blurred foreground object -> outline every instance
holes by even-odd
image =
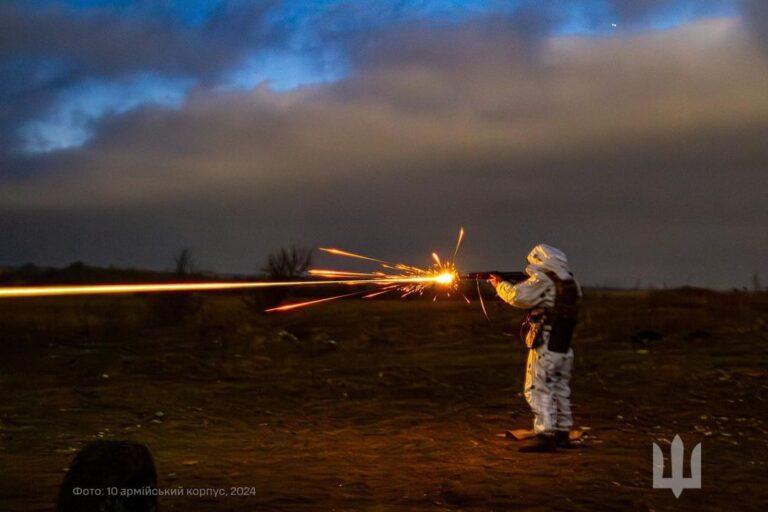
[[[157,512],[157,496],[153,492],[157,487],[157,475],[153,459],[147,447],[137,443],[126,441],[97,441],[88,444],[77,453],[62,483],[59,496],[57,512]],[[123,490],[131,490],[132,495],[126,496]],[[146,491],[141,495],[136,495],[137,490]]]

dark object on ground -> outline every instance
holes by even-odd
[[[524,453],[548,453],[557,451],[557,447],[555,437],[541,434],[538,434],[533,440],[518,449],[519,452]]]
[[[638,344],[646,344],[650,342],[657,341],[661,341],[664,339],[664,335],[658,331],[648,330],[642,330],[636,332],[631,338],[632,342]]]
[[[556,431],[555,436],[555,442],[558,448],[562,448],[567,449],[575,447],[570,441],[570,433],[567,431]]]
[[[695,330],[690,332],[686,335],[686,339],[690,341],[703,340],[711,338],[712,336],[711,332],[704,330]]]
[[[157,498],[151,491],[157,489],[157,476],[152,456],[144,445],[126,441],[97,441],[87,445],[77,453],[61,485],[57,512],[157,512]]]

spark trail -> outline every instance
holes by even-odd
[[[365,300],[390,293],[399,293],[402,299],[415,294],[423,295],[427,289],[432,288],[436,290],[433,300],[437,300],[438,293],[444,292],[447,298],[458,289],[459,276],[455,263],[460,246],[464,236],[464,229],[460,228],[452,259],[448,261],[442,261],[436,252],[432,252],[433,263],[426,267],[420,267],[399,263],[391,263],[384,260],[336,248],[320,248],[320,251],[331,255],[369,261],[378,263],[382,270],[363,272],[340,270],[310,269],[309,274],[320,278],[337,279],[343,277],[367,279],[369,283],[380,287],[365,295],[361,292],[290,304],[267,310],[269,312],[274,312],[290,310],[361,294]]]
[[[377,284],[407,284],[436,282],[436,278],[389,278],[310,281],[260,282],[229,282],[183,283],[135,284],[100,285],[50,286],[10,287],[0,288],[0,298],[44,297],[49,296],[88,295],[151,293],[234,290],[276,287],[292,287],[326,285],[348,285],[353,286]]]
[[[341,270],[311,269],[308,274],[319,279],[299,281],[246,281],[224,282],[124,284],[91,285],[31,286],[0,287],[0,298],[46,297],[51,296],[95,295],[240,290],[279,287],[297,287],[339,285],[352,286],[365,286],[365,289],[335,296],[284,305],[266,310],[270,312],[288,311],[303,307],[353,296],[361,296],[367,299],[395,292],[404,298],[414,294],[422,295],[427,289],[434,288],[438,290],[432,300],[437,300],[437,293],[444,292],[448,298],[457,289],[459,278],[455,263],[465,230],[461,228],[451,261],[442,261],[436,252],[432,253],[433,263],[424,268],[400,263],[395,263],[335,248],[320,248],[322,252],[336,256],[365,260],[379,264],[382,269],[363,272]]]

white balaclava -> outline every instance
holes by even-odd
[[[570,269],[566,255],[560,250],[551,246],[544,244],[539,244],[533,248],[527,257],[529,264],[537,268],[554,272],[562,279],[566,279],[571,278]]]

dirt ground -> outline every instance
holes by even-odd
[[[576,424],[589,429],[580,448],[546,455],[518,454],[516,444],[495,436],[504,429],[530,426],[530,416],[521,392],[525,351],[516,336],[518,314],[500,303],[489,304],[490,323],[474,304],[455,302],[346,301],[268,318],[249,313],[236,296],[206,297],[204,308],[177,325],[161,325],[151,318],[152,301],[142,297],[0,301],[0,511],[53,510],[59,485],[75,451],[94,439],[128,439],[146,444],[154,455],[161,488],[239,490],[244,496],[161,496],[160,506],[163,511],[322,510],[409,511],[444,510],[762,510],[768,499],[768,294],[679,291],[589,292],[575,343],[576,365],[572,383]],[[665,451],[676,433],[689,448],[702,442],[702,490],[686,490],[678,500],[667,490],[651,489],[651,443],[659,443]],[[649,334],[631,337],[644,330],[664,335],[660,340]]]

